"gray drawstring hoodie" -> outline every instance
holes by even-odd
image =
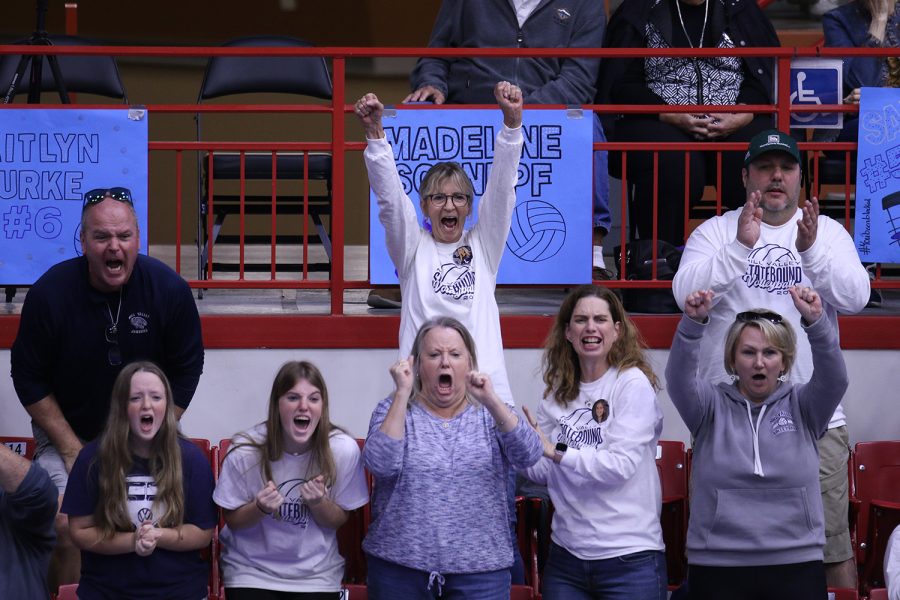
[[[814,371],[808,384],[783,383],[764,401],[756,404],[745,399],[734,384],[713,384],[696,378],[699,350],[706,326],[684,316],[679,324],[666,367],[667,391],[694,439],[691,484],[690,519],[687,540],[688,563],[707,566],[754,566],[823,561],[824,521],[818,472],[817,439],[824,434],[831,416],[848,386],[847,372],[835,332],[826,317],[803,329],[811,343]]]

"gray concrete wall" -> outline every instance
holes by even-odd
[[[267,400],[273,377],[283,362],[294,359],[311,360],[322,370],[329,388],[332,420],[345,427],[356,437],[365,437],[370,415],[377,402],[392,390],[387,368],[396,357],[394,350],[209,350],[206,355],[206,368],[196,395],[182,422],[184,434],[209,439],[214,443],[265,419]],[[896,408],[900,386],[897,351],[845,351],[852,384],[844,401],[852,442],[886,439],[900,439],[900,412]],[[513,392],[518,404],[536,408],[543,389],[539,373],[540,351],[535,349],[505,351]],[[9,374],[10,351],[2,349],[0,356],[0,409],[0,435],[30,435],[29,417],[17,400]],[[664,390],[658,397],[664,416],[663,439],[689,441],[688,433]],[[649,354],[657,374],[662,375],[668,351],[652,350]]]

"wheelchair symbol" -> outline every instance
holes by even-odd
[[[790,104],[822,104],[821,100],[815,94],[814,90],[808,89],[804,89],[803,84],[807,76],[805,72],[801,71],[797,73],[797,91],[791,94],[790,99]],[[812,121],[819,117],[819,113],[792,113],[791,117],[796,121],[802,123],[807,123]]]

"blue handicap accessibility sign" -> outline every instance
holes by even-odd
[[[791,66],[790,73],[791,105],[809,105],[842,104],[842,61],[838,59],[814,59],[793,59]],[[799,113],[793,112],[791,116],[791,128],[819,128],[834,129],[843,127],[843,113],[817,113],[807,112]]]

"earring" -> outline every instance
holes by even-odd
[[[778,381],[783,383],[787,381],[788,377],[787,377],[786,373],[783,372],[777,377]]]
[[[729,374],[730,379],[732,384],[738,381],[739,381],[739,377],[737,374],[733,373],[731,374]]]

